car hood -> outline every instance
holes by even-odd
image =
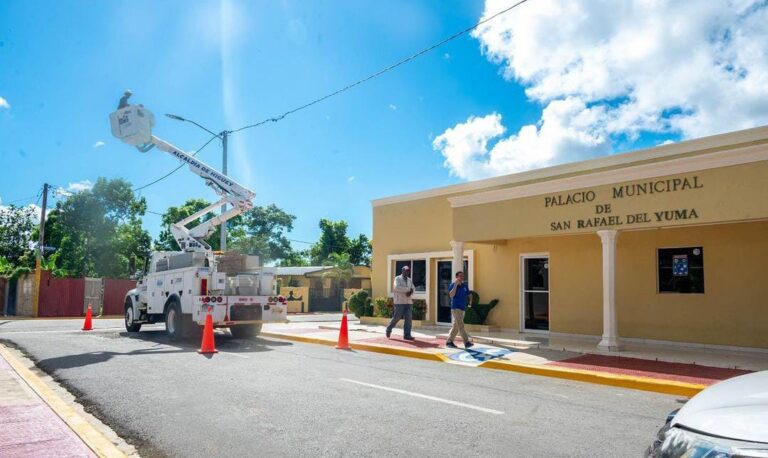
[[[768,371],[762,371],[729,379],[711,386],[695,396],[682,407],[671,422],[672,425],[680,425],[700,432],[725,438],[768,443]]]

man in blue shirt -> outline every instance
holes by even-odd
[[[469,337],[464,326],[464,318],[465,310],[469,300],[470,291],[468,286],[464,281],[464,273],[460,271],[455,274],[455,281],[449,285],[449,295],[451,299],[451,310],[453,321],[451,329],[446,343],[446,347],[453,348],[457,348],[453,341],[458,332],[461,334],[465,348],[473,347],[473,343],[469,341]]]

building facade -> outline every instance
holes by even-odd
[[[519,332],[600,337],[599,348],[616,351],[624,341],[636,340],[732,347],[768,349],[768,126],[633,152],[387,198],[373,201],[373,296],[390,296],[392,279],[403,265],[409,265],[417,288],[414,297],[428,301],[427,321],[442,325],[451,322],[447,288],[456,270],[466,271],[470,288],[478,292],[483,302],[496,298],[501,302],[489,314],[488,324]]]

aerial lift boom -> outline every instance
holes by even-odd
[[[123,142],[135,147],[142,152],[146,152],[154,147],[175,157],[182,162],[187,164],[191,171],[202,178],[205,182],[222,199],[171,225],[171,232],[182,251],[211,252],[211,247],[204,240],[211,235],[217,226],[253,207],[252,199],[255,197],[255,193],[186,152],[152,134],[154,123],[154,115],[141,105],[128,105],[126,96],[117,111],[110,114],[110,119],[112,134]],[[205,221],[191,229],[186,227],[187,224],[212,212],[225,203],[230,204],[232,208]]]

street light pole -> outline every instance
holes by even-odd
[[[196,122],[174,114],[166,114],[167,117],[178,121],[191,123],[211,134],[222,139],[223,151],[223,162],[222,173],[227,176],[227,162],[228,136],[230,132],[226,130],[222,131],[220,134],[216,134],[210,130]],[[227,222],[221,223],[220,242],[220,251],[226,251],[227,245]],[[221,205],[221,215],[226,211],[226,204]]]
[[[222,171],[224,175],[227,175],[227,163],[228,131],[224,130],[221,134],[222,141],[223,147],[223,169]],[[221,224],[220,243],[220,251],[225,252],[227,248],[227,223],[226,221]],[[221,214],[224,214],[226,210],[226,204],[221,205]]]

